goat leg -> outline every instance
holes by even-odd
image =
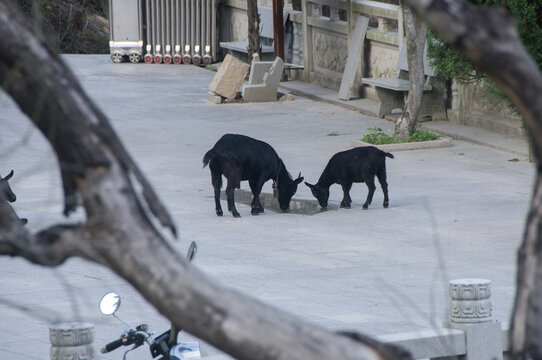
[[[341,184],[343,191],[343,199],[340,205],[341,209],[342,208],[348,209],[351,208],[351,203],[352,201],[349,194],[350,188],[351,190],[352,183],[344,183],[342,184]]]
[[[366,184],[368,188],[369,191],[367,196],[366,201],[363,205],[363,209],[365,210],[369,208],[367,207],[371,204],[376,187],[374,183],[374,177],[371,179],[367,179]]]
[[[257,215],[264,212],[264,209],[260,201],[259,196],[260,195],[263,184],[260,180],[260,182],[255,182],[251,180],[250,179],[249,184],[253,195],[253,199],[251,205],[251,214],[253,215]]]
[[[383,208],[388,208],[389,204],[388,191],[388,186],[386,178],[386,174],[385,167],[384,169],[377,173],[377,176],[382,189],[384,196]]]
[[[228,209],[232,214],[235,218],[240,217],[240,215],[235,206],[234,199],[234,195],[235,185],[233,185],[231,181],[228,181],[228,184],[226,188],[227,201],[228,205]]]
[[[220,194],[222,183],[222,174],[211,170],[212,183],[214,190],[215,207],[216,215],[222,217],[223,213],[220,201]]]

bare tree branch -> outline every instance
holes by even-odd
[[[101,259],[98,253],[86,242],[80,239],[88,239],[89,233],[85,226],[55,226],[41,231],[34,236],[28,232],[9,204],[4,201],[0,201],[0,254],[23,257],[33,263],[48,266],[57,266],[61,264],[70,257],[77,256],[100,263]]]

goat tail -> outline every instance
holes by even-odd
[[[203,168],[205,168],[208,164],[210,161],[213,156],[214,158],[215,153],[214,148],[213,148],[206,153],[203,158]]]
[[[383,152],[386,157],[390,157],[388,158],[394,159],[394,155],[388,152]]]

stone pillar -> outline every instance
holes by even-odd
[[[330,14],[329,18],[331,22],[332,21],[335,22],[339,20],[339,9],[334,7],[330,7]]]
[[[62,323],[51,326],[49,330],[49,334],[51,345],[50,356],[51,360],[94,360],[94,354],[93,344],[94,338],[94,325],[87,323],[81,323],[75,322],[73,323]]]
[[[380,32],[385,33],[389,31],[389,25],[388,20],[387,18],[379,17],[378,18],[378,25],[377,29],[379,33]]]
[[[465,360],[503,360],[501,323],[492,318],[491,287],[491,281],[483,279],[461,279],[449,281],[449,293],[451,298],[450,305],[451,328],[465,331],[466,343],[466,353]]]
[[[317,17],[318,17],[322,16],[322,12],[321,7],[323,5],[317,4],[312,4],[312,16]]]
[[[293,49],[293,56],[292,63],[300,65],[304,64],[303,43],[303,29],[302,24],[294,22],[293,25],[294,29],[293,36],[294,34]]]
[[[451,107],[448,111],[448,119],[452,122],[461,124],[465,124],[464,114],[463,116],[464,111],[462,101],[460,87],[462,85],[458,85],[456,81],[453,81],[451,87],[451,94],[449,95],[451,98]]]

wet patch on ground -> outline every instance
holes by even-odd
[[[293,214],[308,215],[314,215],[326,211],[326,209],[321,208],[316,200],[311,200],[297,199],[293,197],[290,203],[290,208],[288,212]],[[260,197],[260,201],[266,212],[267,210],[279,213],[282,212],[278,204],[278,200],[273,197],[273,194],[261,192]],[[248,190],[242,190],[236,189],[234,196],[235,202],[238,203],[250,206],[253,198],[252,192]],[[221,194],[221,199],[226,201],[226,196],[223,191]],[[227,210],[227,205],[222,204],[223,208]]]

